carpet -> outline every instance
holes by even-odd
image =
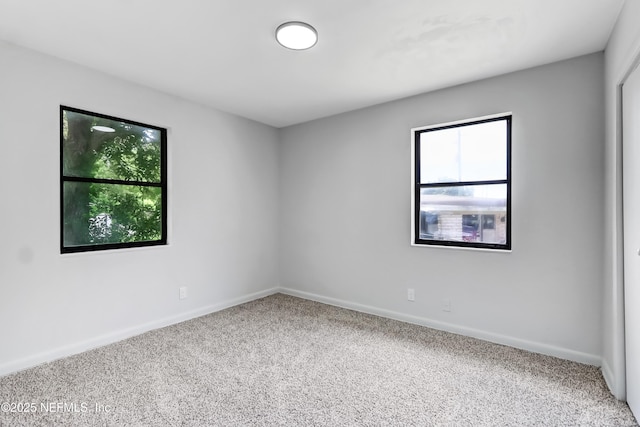
[[[277,294],[172,326],[156,330],[126,340],[0,378],[0,426],[76,425],[86,426],[464,426],[638,426],[627,405],[611,396],[598,368],[449,333],[283,295]]]

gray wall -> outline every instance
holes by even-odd
[[[278,131],[268,126],[203,107],[46,56],[0,43],[0,143],[4,152],[0,157],[2,204],[0,211],[0,323],[3,332],[0,347],[0,374],[96,346],[269,293],[278,285],[277,252],[273,249],[278,239]],[[61,104],[131,119],[168,128],[169,194],[169,246],[59,255],[59,108]],[[180,301],[178,287],[188,286],[188,299]]]
[[[281,139],[280,271],[282,287],[293,294],[428,325],[542,352],[598,365],[601,353],[603,225],[603,146],[604,132],[603,55],[599,53],[356,111],[283,129]],[[410,128],[509,111],[513,112],[513,205],[512,223],[513,249],[511,253],[410,246]],[[407,302],[407,288],[415,288],[416,302]],[[451,299],[451,312],[442,311],[442,299]]]
[[[602,349],[603,167],[603,56],[599,53],[278,130],[135,85],[63,61],[0,43],[0,118],[0,139],[5,155],[0,156],[3,202],[0,219],[3,242],[0,246],[0,324],[7,325],[0,348],[0,375],[280,290],[294,294],[599,365]],[[169,128],[169,246],[66,255],[59,255],[59,108],[60,103]],[[513,111],[513,252],[410,247],[410,128],[507,111]],[[189,286],[189,299],[178,300],[179,286]],[[416,289],[416,302],[405,300],[408,287]],[[441,311],[443,298],[451,299],[452,312]]]
[[[606,129],[605,152],[605,201],[604,205],[605,216],[603,310],[603,357],[602,368],[605,379],[615,396],[620,399],[625,399],[624,315],[624,299],[622,265],[623,258],[622,243],[622,193],[621,162],[622,150],[620,121],[621,117],[621,101],[619,87],[640,57],[640,1],[626,1],[606,49],[605,56]]]

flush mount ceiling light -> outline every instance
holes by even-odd
[[[112,127],[102,126],[97,125],[91,127],[91,130],[110,133],[115,132],[115,129],[111,128]]]
[[[276,41],[284,47],[294,50],[304,50],[312,47],[317,43],[318,37],[317,32],[311,25],[301,22],[293,21],[284,23],[277,28],[276,33]]]

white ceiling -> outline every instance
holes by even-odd
[[[0,0],[0,39],[90,67],[135,82],[274,126],[281,127],[462,83],[603,50],[625,0],[101,0]],[[319,41],[312,50],[293,51],[282,48],[275,40],[274,31],[279,24],[290,20],[301,20],[313,25],[319,31]]]

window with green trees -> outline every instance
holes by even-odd
[[[167,224],[166,129],[132,121],[62,106],[60,110],[61,130],[61,252],[64,253],[166,244]]]

